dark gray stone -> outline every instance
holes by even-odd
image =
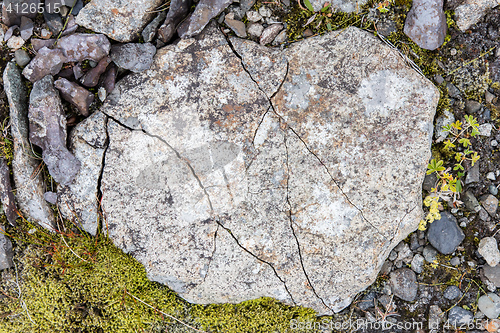
[[[458,306],[454,306],[449,312],[448,316],[448,320],[449,324],[455,326],[455,327],[459,327],[462,325],[472,324],[473,322],[474,317],[472,312],[464,309],[463,308]]]
[[[446,16],[443,10],[443,0],[414,0],[411,8],[407,15],[404,28],[405,34],[420,47],[429,50],[434,50],[443,44],[447,30]]]
[[[176,31],[177,27],[182,20],[188,15],[192,2],[192,0],[171,0],[170,7],[165,21],[159,29],[158,33],[160,40],[165,43],[169,42]]]
[[[418,274],[422,273],[423,270],[424,258],[421,254],[415,254],[411,262],[411,268],[414,272]]]
[[[465,112],[470,115],[478,113],[481,109],[482,107],[481,103],[478,102],[473,100],[467,100],[465,103]]]
[[[493,185],[489,185],[488,190],[492,195],[496,196],[498,193],[498,189],[495,185],[491,184]]]
[[[110,56],[113,61],[118,67],[129,70],[136,73],[145,71],[150,68],[153,61],[153,58],[156,53],[156,47],[150,43],[126,43],[128,44],[117,45],[113,45],[111,49]]]
[[[390,274],[390,284],[394,295],[406,301],[410,302],[415,300],[417,294],[418,288],[415,272],[410,269],[406,268],[402,268],[395,271]]]
[[[7,218],[7,220],[11,225],[16,226],[16,219],[18,216],[16,212],[17,210],[14,195],[12,189],[10,178],[10,171],[8,167],[7,162],[4,158],[0,158],[0,199],[2,203],[3,211]]]
[[[483,207],[488,213],[489,214],[494,217],[497,211],[499,203],[499,200],[494,196],[490,194],[482,197],[481,198],[481,202]]]
[[[181,39],[190,38],[199,34],[203,30],[210,20],[218,15],[227,7],[234,1],[232,0],[200,0],[191,16],[190,16],[179,26],[177,30]]]
[[[60,91],[62,98],[74,105],[83,116],[89,116],[89,106],[93,103],[94,99],[94,94],[93,94],[84,88],[79,86],[75,83],[71,82],[64,78],[60,78],[54,82],[54,86]]]
[[[443,297],[449,300],[454,300],[459,298],[462,297],[463,294],[461,290],[456,286],[450,286],[446,288],[443,294]]]
[[[12,245],[11,241],[7,238],[7,236],[2,233],[0,233],[0,270],[2,270],[10,268],[14,266],[12,260],[14,254],[12,249]]]
[[[450,254],[454,252],[458,246],[463,240],[465,236],[463,232],[457,224],[456,218],[450,213],[445,211],[446,212],[441,212],[441,219],[437,220],[430,224],[427,236],[429,241],[433,247],[443,254]]]
[[[46,23],[51,32],[55,35],[57,35],[62,31],[64,26],[61,15],[57,13],[50,13],[46,11],[44,11],[43,15]]]
[[[24,69],[22,73],[30,82],[35,82],[41,79],[47,75],[54,75],[58,74],[62,67],[64,62],[68,61],[67,60],[62,50],[58,49],[48,49],[47,47],[43,47],[38,53]]]
[[[27,65],[31,60],[30,56],[29,55],[25,50],[21,49],[15,51],[15,55],[14,53],[16,63],[21,67],[23,67]]]
[[[158,13],[158,14],[144,29],[141,34],[143,38],[144,42],[152,42],[155,37],[157,33],[158,28],[162,22],[166,19],[167,15],[167,11],[165,10]]]
[[[375,306],[375,299],[377,295],[376,293],[372,291],[367,294],[357,305],[362,311],[366,311],[366,310]]]
[[[103,86],[105,89],[107,94],[110,94],[113,90],[115,86],[117,71],[117,66],[113,63],[112,63],[108,66],[108,70],[105,74],[103,80]]]
[[[43,152],[42,156],[43,160],[47,166],[49,172],[55,181],[64,185],[69,183],[74,179],[80,168],[80,162],[70,153],[66,147],[66,121],[59,95],[54,87],[53,76],[47,75],[42,79],[34,83],[30,96],[30,101],[28,117],[29,117],[30,141],[34,144],[42,148]]]
[[[84,86],[89,87],[95,87],[98,83],[101,76],[106,70],[108,66],[111,62],[111,58],[107,56],[100,60],[98,64],[84,75],[81,81]]]
[[[471,212],[478,213],[481,209],[481,205],[471,191],[466,191],[462,196],[462,200],[466,208]]]
[[[437,258],[437,250],[432,247],[432,246],[429,245],[424,247],[423,253],[422,253],[426,261],[430,263],[434,262]]]
[[[490,266],[486,263],[483,267],[484,276],[492,283],[494,284],[496,288],[500,288],[500,265],[496,265],[495,267]]]
[[[437,183],[437,177],[435,173],[431,173],[433,174],[427,175],[425,176],[424,181],[422,186],[425,191],[430,192],[432,188],[435,188]]]

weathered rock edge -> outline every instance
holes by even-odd
[[[372,283],[390,250],[416,228],[421,217],[421,185],[430,152],[433,117],[440,93],[431,83],[406,66],[398,54],[368,33],[355,28],[305,40],[280,53],[261,47],[250,41],[235,39],[228,41],[212,26],[202,35],[159,50],[151,70],[129,76],[117,84],[101,111],[110,118],[107,125],[109,143],[104,152],[100,189],[110,235],[116,245],[143,263],[151,279],[166,284],[188,301],[198,303],[238,302],[263,296],[274,297],[286,303],[310,307],[323,314],[339,311],[349,305],[354,295]]]

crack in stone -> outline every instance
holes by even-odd
[[[211,264],[213,261],[217,247],[216,248],[217,236],[220,226],[218,222],[217,225],[215,233],[213,239],[214,244],[209,263],[208,263],[206,272],[202,282],[201,281],[200,285],[204,283],[209,273],[210,268]]]
[[[214,214],[214,211],[210,197],[206,189],[192,167],[189,162],[185,159],[170,145],[162,138],[156,135],[148,133],[143,129],[134,129],[127,126],[122,123],[114,118],[104,113],[106,115],[113,120],[118,124],[123,127],[131,131],[142,131],[146,135],[155,138],[159,140],[170,148],[177,156],[181,160],[186,163],[189,168],[207,197],[212,214]],[[296,303],[285,282],[279,275],[274,267],[271,263],[264,260],[260,258],[249,250],[242,246],[238,240],[233,234],[230,229],[226,228],[222,223],[219,216],[215,216],[214,219],[218,226],[217,228],[216,235],[217,235],[219,226],[228,232],[239,247],[246,252],[256,259],[268,265],[273,271],[275,275],[282,283],[290,298],[295,306]],[[213,253],[215,253],[215,241],[214,244],[214,249]],[[213,260],[213,256],[210,262]],[[208,269],[207,272],[208,275]]]
[[[401,227],[401,224],[406,217],[407,216],[416,208],[419,206],[417,205],[416,205],[408,211],[406,211],[402,218],[400,220],[396,229],[392,235],[391,239],[390,239],[389,243],[392,243],[397,233]]]
[[[110,139],[108,129],[109,116],[105,115],[105,127],[106,135],[105,146],[101,162],[101,166],[97,183],[97,197],[98,203],[97,207],[98,211],[98,216],[100,216],[99,223],[97,227],[98,230],[102,230],[104,226],[103,225],[103,220],[105,220],[105,213],[103,209],[101,204],[103,196],[102,190],[101,188],[102,184],[102,180],[104,172],[106,158],[106,154],[108,150],[110,143]]]
[[[300,262],[302,269],[307,281],[311,288],[315,296],[321,301],[324,306],[333,312],[333,311],[318,294],[311,281],[307,272],[305,268],[303,259],[302,254],[301,246],[293,225],[293,218],[292,205],[290,201],[289,181],[290,179],[289,153],[287,143],[287,136],[285,131],[284,136],[284,142],[286,154],[286,166],[287,170],[286,185],[286,200],[289,207],[289,211],[287,215],[288,215],[290,223],[290,228],[294,237],[297,246],[299,257]]]

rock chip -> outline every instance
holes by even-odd
[[[471,212],[479,212],[481,209],[481,205],[471,191],[467,190],[462,196],[462,200],[466,208]],[[475,177],[476,170],[472,167],[469,171],[468,176],[470,175],[473,180],[477,179]],[[467,184],[467,179],[466,182]]]
[[[414,42],[420,47],[429,50],[434,50],[443,44],[447,31],[447,27],[446,16],[443,10],[443,0],[414,0],[411,8],[407,15],[404,27],[404,33]]]
[[[10,177],[10,171],[6,160],[2,157],[0,160],[0,199],[2,204],[3,212],[6,216],[7,220],[11,225],[16,226],[17,210],[15,202],[15,198],[12,189]]]
[[[429,246],[425,246],[423,251],[423,255],[426,261],[430,263],[434,262],[437,258],[437,254],[438,254],[437,250],[432,247],[433,246],[427,245]]]
[[[477,304],[479,309],[482,312],[490,319],[497,319],[500,314],[500,297],[494,293],[489,293],[486,295],[484,295],[480,297]]]
[[[445,211],[446,212],[441,212],[441,219],[437,220],[430,224],[427,236],[429,241],[433,247],[443,254],[450,254],[454,252],[458,246],[463,240],[465,236],[463,232],[457,224],[456,218],[450,213]]]
[[[263,18],[261,14],[260,14],[256,11],[249,11],[246,13],[247,19],[248,21],[254,23],[261,21]]]
[[[250,36],[259,38],[264,30],[264,29],[263,25],[256,23],[254,23],[247,26],[247,32]]]
[[[444,320],[445,314],[438,305],[431,305],[429,308],[429,312],[428,325],[429,329],[434,330],[439,330],[441,324]]]
[[[360,1],[352,0],[339,0],[335,1],[315,0],[309,0],[315,12],[319,11],[323,8],[326,3],[330,3],[332,9],[337,9],[344,12],[354,12],[358,10],[363,5],[368,2],[365,0],[358,0]]]
[[[52,14],[47,11],[44,11],[43,15],[46,23],[49,29],[52,33],[55,37],[56,36],[63,30],[64,26],[62,19],[60,14],[56,13],[52,13]]]
[[[280,32],[283,28],[283,24],[273,24],[265,28],[260,37],[260,44],[262,45],[266,45],[272,42],[274,39]]]
[[[116,80],[117,70],[117,66],[113,63],[111,63],[108,67],[108,71],[106,72],[104,77],[103,80],[103,86],[105,89],[107,94],[110,94],[114,89]]]
[[[167,16],[167,12],[166,10],[159,12],[158,14],[144,29],[141,34],[143,38],[144,42],[152,42],[155,37],[157,33],[158,28],[162,22],[164,22]],[[170,12],[170,8],[169,10],[168,12]]]
[[[42,148],[43,152],[42,156],[43,160],[47,166],[49,172],[56,182],[66,185],[70,183],[74,179],[80,168],[80,161],[73,156],[66,148],[66,121],[59,95],[54,87],[53,76],[47,75],[42,79],[34,83],[30,96],[29,113],[28,111],[30,141],[34,144]]]
[[[89,87],[95,87],[98,83],[101,76],[106,70],[108,66],[111,62],[111,58],[107,56],[103,58],[102,58],[97,65],[86,73],[83,77],[81,81],[84,86]]]
[[[491,136],[491,132],[493,129],[493,125],[489,123],[485,123],[480,125],[479,125],[478,129],[479,133],[479,135],[489,137]]]
[[[29,18],[25,16],[22,16],[21,21],[20,32],[21,38],[22,38],[26,41],[31,37],[33,33],[34,25],[33,21]]]
[[[449,125],[455,122],[455,118],[452,112],[445,110],[442,115],[437,118],[434,132],[434,136],[436,140],[436,142],[441,142],[445,140],[448,135],[448,132],[444,132],[443,130],[443,126]],[[435,175],[434,173],[431,175]]]
[[[415,254],[415,256],[413,256],[413,258],[411,262],[411,268],[414,272],[418,274],[422,273],[423,270],[424,258],[421,254]]]
[[[498,6],[499,2],[496,0],[465,0],[465,2],[458,6],[455,10],[455,16],[457,25],[461,31],[466,31],[473,25],[477,23],[485,14],[489,9]]]
[[[493,283],[496,288],[500,288],[500,265],[496,265],[495,267],[492,267],[486,264],[483,268],[484,274],[487,279],[492,283]]]
[[[154,10],[162,4],[163,0],[136,0],[132,1],[128,0],[93,0],[81,10],[76,18],[76,23],[95,32],[102,33],[115,40],[123,43],[132,41],[138,38],[142,30],[151,20],[154,16]]]
[[[417,294],[418,288],[415,272],[410,269],[406,268],[402,268],[395,271],[390,274],[390,284],[394,295],[406,301],[410,302],[415,300]]]
[[[58,186],[58,201],[61,212],[65,218],[72,220],[90,234],[95,235],[97,230],[99,221],[98,204],[98,190],[97,186],[99,177],[101,173],[103,157],[107,142],[106,127],[107,117],[100,112],[95,112],[91,116],[80,123],[74,128],[70,135],[70,151],[74,154],[76,158],[82,161],[82,166],[75,178],[69,185]]]
[[[80,113],[84,116],[89,116],[89,106],[93,103],[94,99],[94,95],[83,87],[81,87],[75,83],[71,82],[64,78],[60,78],[54,82],[54,86],[59,90],[63,99],[69,102],[77,108]]]
[[[485,259],[489,266],[493,267],[497,266],[500,261],[500,253],[496,239],[493,237],[485,237],[481,239],[481,240],[478,246],[478,251],[481,256]]]
[[[77,33],[79,34],[74,34],[61,38],[57,43],[57,48],[63,51],[67,59],[67,62],[80,62],[84,60],[92,60],[97,62],[109,54],[111,46],[109,40],[103,34],[89,34]]]
[[[5,234],[1,233],[0,234],[0,270],[2,270],[10,268],[14,266],[13,263],[12,259],[14,254],[12,248],[12,244]]]
[[[407,66],[396,52],[368,33],[353,27],[296,43],[279,55],[275,53],[254,54],[237,51],[242,59],[235,55],[222,34],[212,24],[202,35],[160,49],[150,70],[130,75],[119,81],[100,111],[116,120],[108,120],[109,141],[101,183],[103,209],[106,213],[111,237],[116,245],[144,264],[150,279],[167,284],[184,298],[194,303],[237,302],[268,295],[286,303],[308,306],[323,314],[344,309],[356,294],[372,283],[390,250],[416,228],[421,218],[421,185],[429,158],[433,116],[440,94],[434,86]],[[266,56],[269,67],[244,69],[241,63],[251,64]],[[282,75],[276,82],[266,85],[264,80]],[[355,63],[343,60],[356,58]],[[286,76],[286,61],[290,69]]]
[[[51,49],[44,47],[38,51],[38,53],[24,69],[22,73],[30,82],[35,82],[41,79],[47,75],[54,75],[58,74],[62,67],[64,62],[67,60],[62,50],[58,49]]]
[[[178,24],[188,15],[192,2],[191,0],[172,0],[167,15],[166,19],[158,31],[158,35],[160,39],[165,43],[169,42],[176,31]]]
[[[225,20],[225,24],[232,30],[233,30],[237,37],[245,38],[247,37],[246,28],[245,24],[241,21],[232,19],[228,19],[226,16]]]
[[[464,308],[458,306],[454,306],[449,312],[448,317],[448,323],[453,326],[458,328],[462,325],[465,325],[473,323],[474,317],[472,312],[464,309]]]
[[[473,100],[466,100],[465,103],[465,109],[466,113],[470,115],[478,113],[481,109],[482,107],[481,103],[478,102]]]
[[[32,221],[37,223],[48,230],[54,230],[55,220],[52,211],[43,198],[44,186],[41,173],[37,172],[40,161],[33,156],[28,138],[28,98],[25,85],[22,80],[20,71],[14,63],[10,62],[7,65],[3,75],[4,88],[9,102],[10,131],[13,141],[14,156],[12,162],[13,178],[16,189],[16,197],[19,209],[22,213]]]
[[[30,56],[29,55],[25,50],[21,49],[15,51],[15,55],[14,53],[16,63],[21,67],[23,67],[27,65],[31,60]]]
[[[481,202],[483,207],[491,216],[495,216],[496,213],[498,208],[499,202],[499,200],[493,195],[489,194],[482,197],[481,198]]]
[[[111,49],[110,56],[114,63],[119,67],[138,73],[146,70],[150,68],[153,61],[153,58],[156,53],[156,47],[150,43],[126,43],[128,44],[117,45],[113,45]]]
[[[35,51],[38,52],[41,48],[46,47],[50,49],[53,47],[55,40],[56,39],[44,39],[32,38],[31,41],[32,46]]]
[[[193,37],[199,34],[206,27],[210,20],[218,15],[228,6],[234,1],[232,0],[200,0],[196,7],[194,12],[179,26],[177,30],[180,37],[184,39]]]
[[[49,191],[44,193],[44,199],[48,202],[55,205],[56,203],[57,205],[57,193],[51,192]]]
[[[449,300],[454,300],[459,298],[462,297],[463,294],[461,290],[456,286],[450,286],[446,288],[443,294],[443,297]]]

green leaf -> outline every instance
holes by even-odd
[[[428,165],[428,169],[426,173],[429,174],[427,175],[434,173],[432,172],[437,172],[444,171],[445,169],[442,165],[445,163],[441,160],[437,161],[434,159],[432,159],[430,163]]]
[[[321,9],[321,13],[323,13],[327,11],[331,5],[332,4],[328,4]]]
[[[328,31],[332,31],[332,27],[331,23],[327,23],[327,27]]]
[[[462,192],[462,185],[460,180],[457,180],[455,187],[456,185],[456,191],[458,192]]]
[[[309,11],[314,12],[314,9],[309,0],[303,0],[305,5],[309,10]]]

